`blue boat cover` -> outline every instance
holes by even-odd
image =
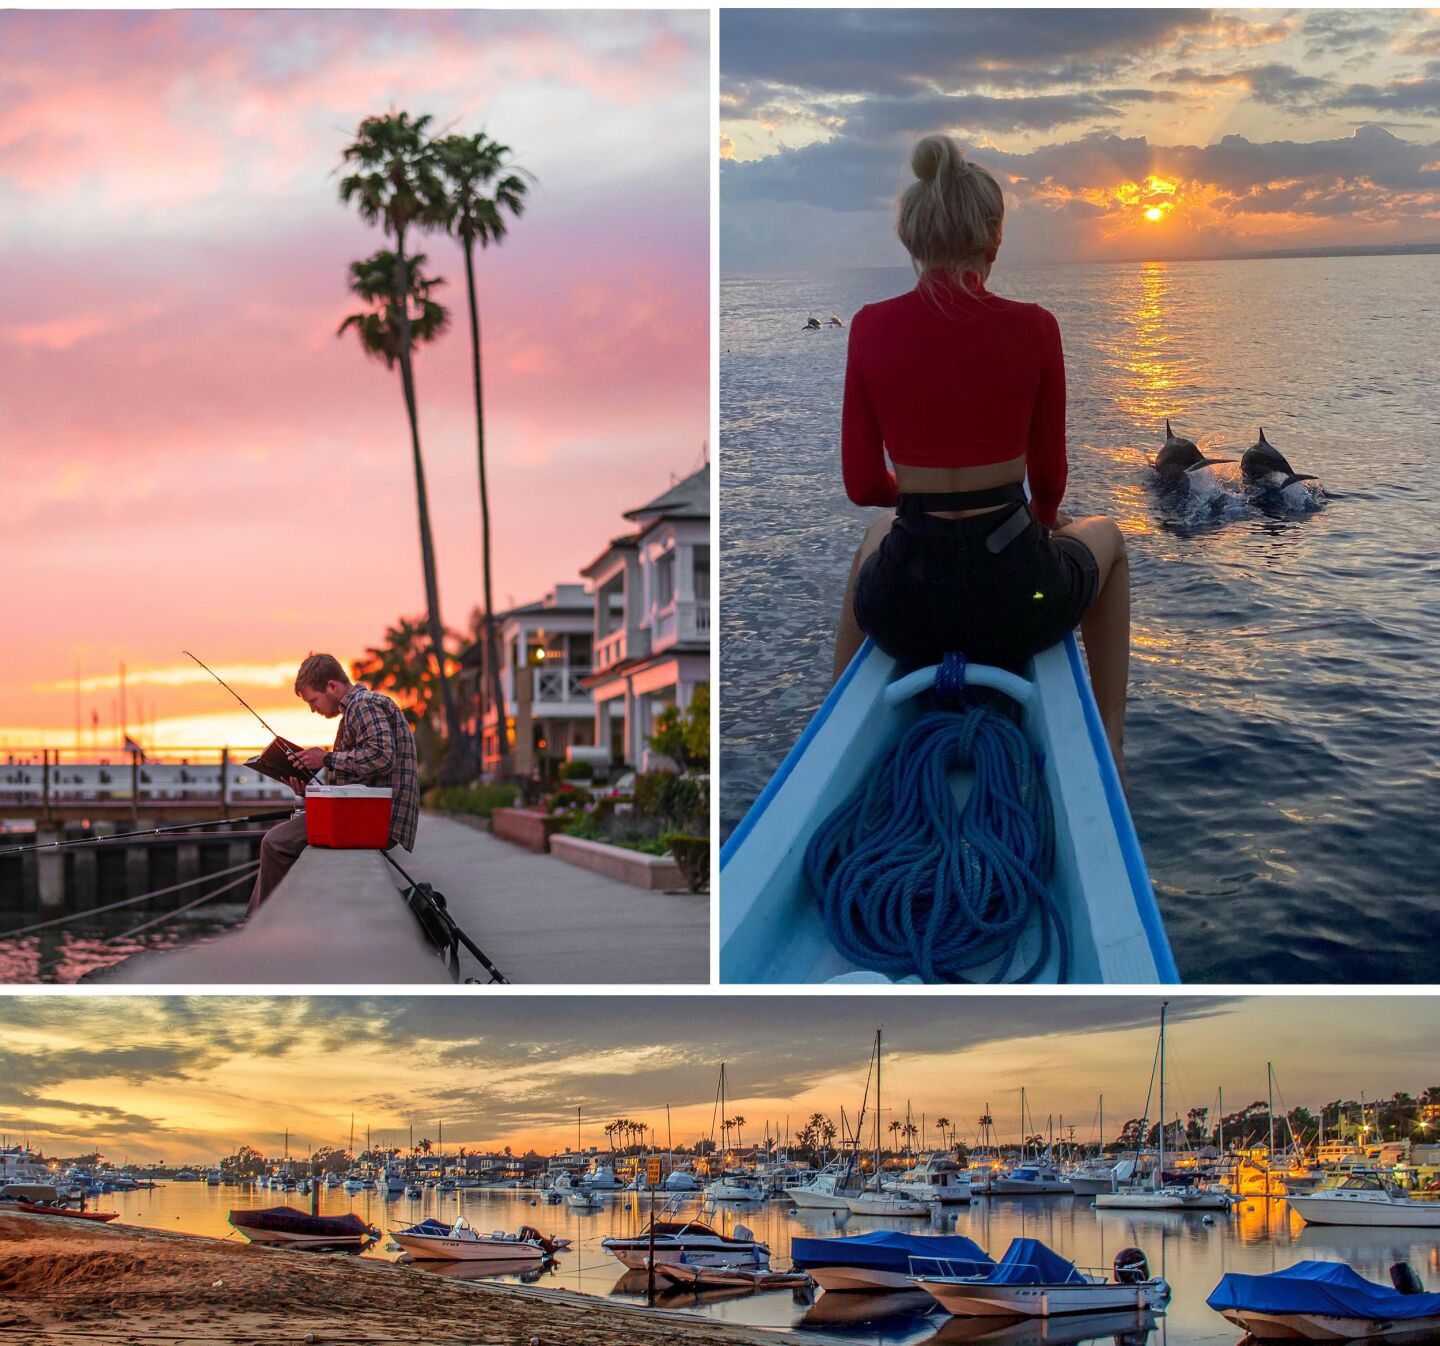
[[[398,1232],[409,1234],[448,1236],[451,1230],[451,1225],[436,1219],[432,1217]]]
[[[910,1258],[942,1259],[950,1265],[946,1274],[981,1276],[996,1264],[979,1246],[967,1237],[956,1235],[913,1235],[896,1231],[876,1231],[853,1236],[822,1238],[792,1238],[791,1257],[796,1268],[804,1270],[825,1267],[852,1267],[908,1274]]]
[[[1052,1285],[1085,1282],[1085,1278],[1075,1267],[1074,1263],[1058,1255],[1038,1240],[1029,1238],[1017,1238],[1012,1240],[1000,1262],[986,1279],[987,1284],[1014,1285]]]
[[[1440,1293],[1404,1295],[1393,1288],[1368,1281],[1344,1263],[1308,1259],[1281,1271],[1265,1275],[1226,1274],[1205,1302],[1214,1309],[1278,1313],[1312,1314],[1370,1320],[1410,1319],[1440,1315]]]

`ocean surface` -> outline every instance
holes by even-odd
[[[889,1314],[875,1322],[853,1323],[857,1298],[791,1292],[670,1294],[660,1302],[665,1307],[739,1323],[839,1336],[854,1342],[890,1346],[982,1340],[995,1343],[1105,1341],[1131,1346],[1233,1346],[1241,1335],[1203,1302],[1227,1270],[1261,1275],[1309,1258],[1346,1261],[1367,1278],[1387,1284],[1390,1264],[1406,1259],[1429,1287],[1440,1284],[1440,1241],[1425,1231],[1307,1228],[1282,1201],[1253,1200],[1207,1224],[1198,1212],[1095,1212],[1088,1197],[981,1199],[942,1219],[897,1221],[796,1210],[781,1202],[728,1203],[701,1218],[726,1232],[743,1223],[770,1246],[774,1266],[788,1269],[790,1237],[862,1233],[875,1228],[902,1228],[912,1233],[959,1232],[998,1258],[1013,1237],[1035,1237],[1084,1268],[1109,1267],[1120,1248],[1140,1247],[1173,1288],[1166,1315],[1137,1324],[1133,1315],[1118,1329],[1112,1315],[1095,1316],[1088,1327],[1076,1320],[1003,1325],[980,1337],[975,1323],[924,1315],[924,1299],[884,1296]],[[524,1223],[575,1242],[546,1271],[499,1274],[483,1267],[417,1263],[432,1274],[531,1282],[635,1305],[644,1303],[644,1276],[627,1272],[599,1243],[604,1236],[638,1234],[648,1214],[648,1198],[612,1193],[597,1212],[538,1203],[532,1192],[493,1190],[384,1199],[373,1190],[348,1196],[339,1188],[322,1192],[321,1214],[356,1213],[387,1233],[365,1256],[392,1259],[400,1255],[383,1247],[389,1233],[432,1215],[450,1221],[461,1211],[478,1229],[516,1231]],[[309,1210],[307,1195],[169,1182],[155,1189],[101,1196],[94,1207],[119,1211],[124,1224],[240,1240],[225,1222],[229,1209],[286,1205]],[[698,1197],[682,1207],[683,1216],[701,1215]]]
[[[1435,907],[1440,885],[1440,495],[1440,258],[1429,256],[1005,267],[1003,254],[989,288],[1010,298],[1042,303],[1057,315],[1067,356],[1069,468],[1068,513],[1112,515],[1127,535],[1132,573],[1132,661],[1126,749],[1132,811],[1181,973],[1188,982],[1434,982],[1440,943]],[[721,646],[722,836],[735,827],[828,691],[836,618],[855,547],[874,512],[849,504],[841,480],[838,437],[847,330],[801,330],[808,316],[842,316],[914,285],[907,269],[726,276],[721,283]],[[1163,443],[1165,418],[1209,455],[1235,459],[1177,492],[1161,490],[1148,461]],[[1320,481],[1257,498],[1238,481],[1238,459],[1260,428],[1297,471]]]

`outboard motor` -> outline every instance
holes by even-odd
[[[1147,1258],[1143,1251],[1133,1246],[1120,1250],[1115,1256],[1113,1265],[1114,1281],[1120,1285],[1134,1285],[1144,1283],[1150,1279],[1150,1272]]]
[[[1390,1267],[1390,1278],[1395,1289],[1401,1294],[1406,1296],[1424,1294],[1424,1287],[1418,1276],[1407,1262],[1398,1262]]]

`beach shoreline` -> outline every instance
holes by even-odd
[[[168,1346],[276,1346],[280,1343],[407,1343],[411,1346],[457,1346],[461,1343],[535,1346],[772,1346],[782,1334],[670,1310],[656,1311],[566,1291],[519,1285],[449,1280],[407,1265],[353,1257],[265,1249],[235,1240],[18,1213],[0,1215],[0,1340],[60,1344],[142,1342]]]

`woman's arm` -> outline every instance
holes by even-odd
[[[842,416],[842,469],[847,495],[857,505],[893,506],[897,500],[897,488],[894,474],[886,464],[881,430],[866,388],[856,348],[863,343],[862,311],[852,322],[849,341]]]
[[[1031,421],[1027,457],[1027,471],[1032,495],[1031,506],[1036,518],[1048,527],[1055,527],[1057,510],[1064,495],[1067,476],[1066,438],[1066,394],[1063,350],[1058,325],[1054,316],[1045,309],[1037,307],[1042,347],[1041,376]]]

